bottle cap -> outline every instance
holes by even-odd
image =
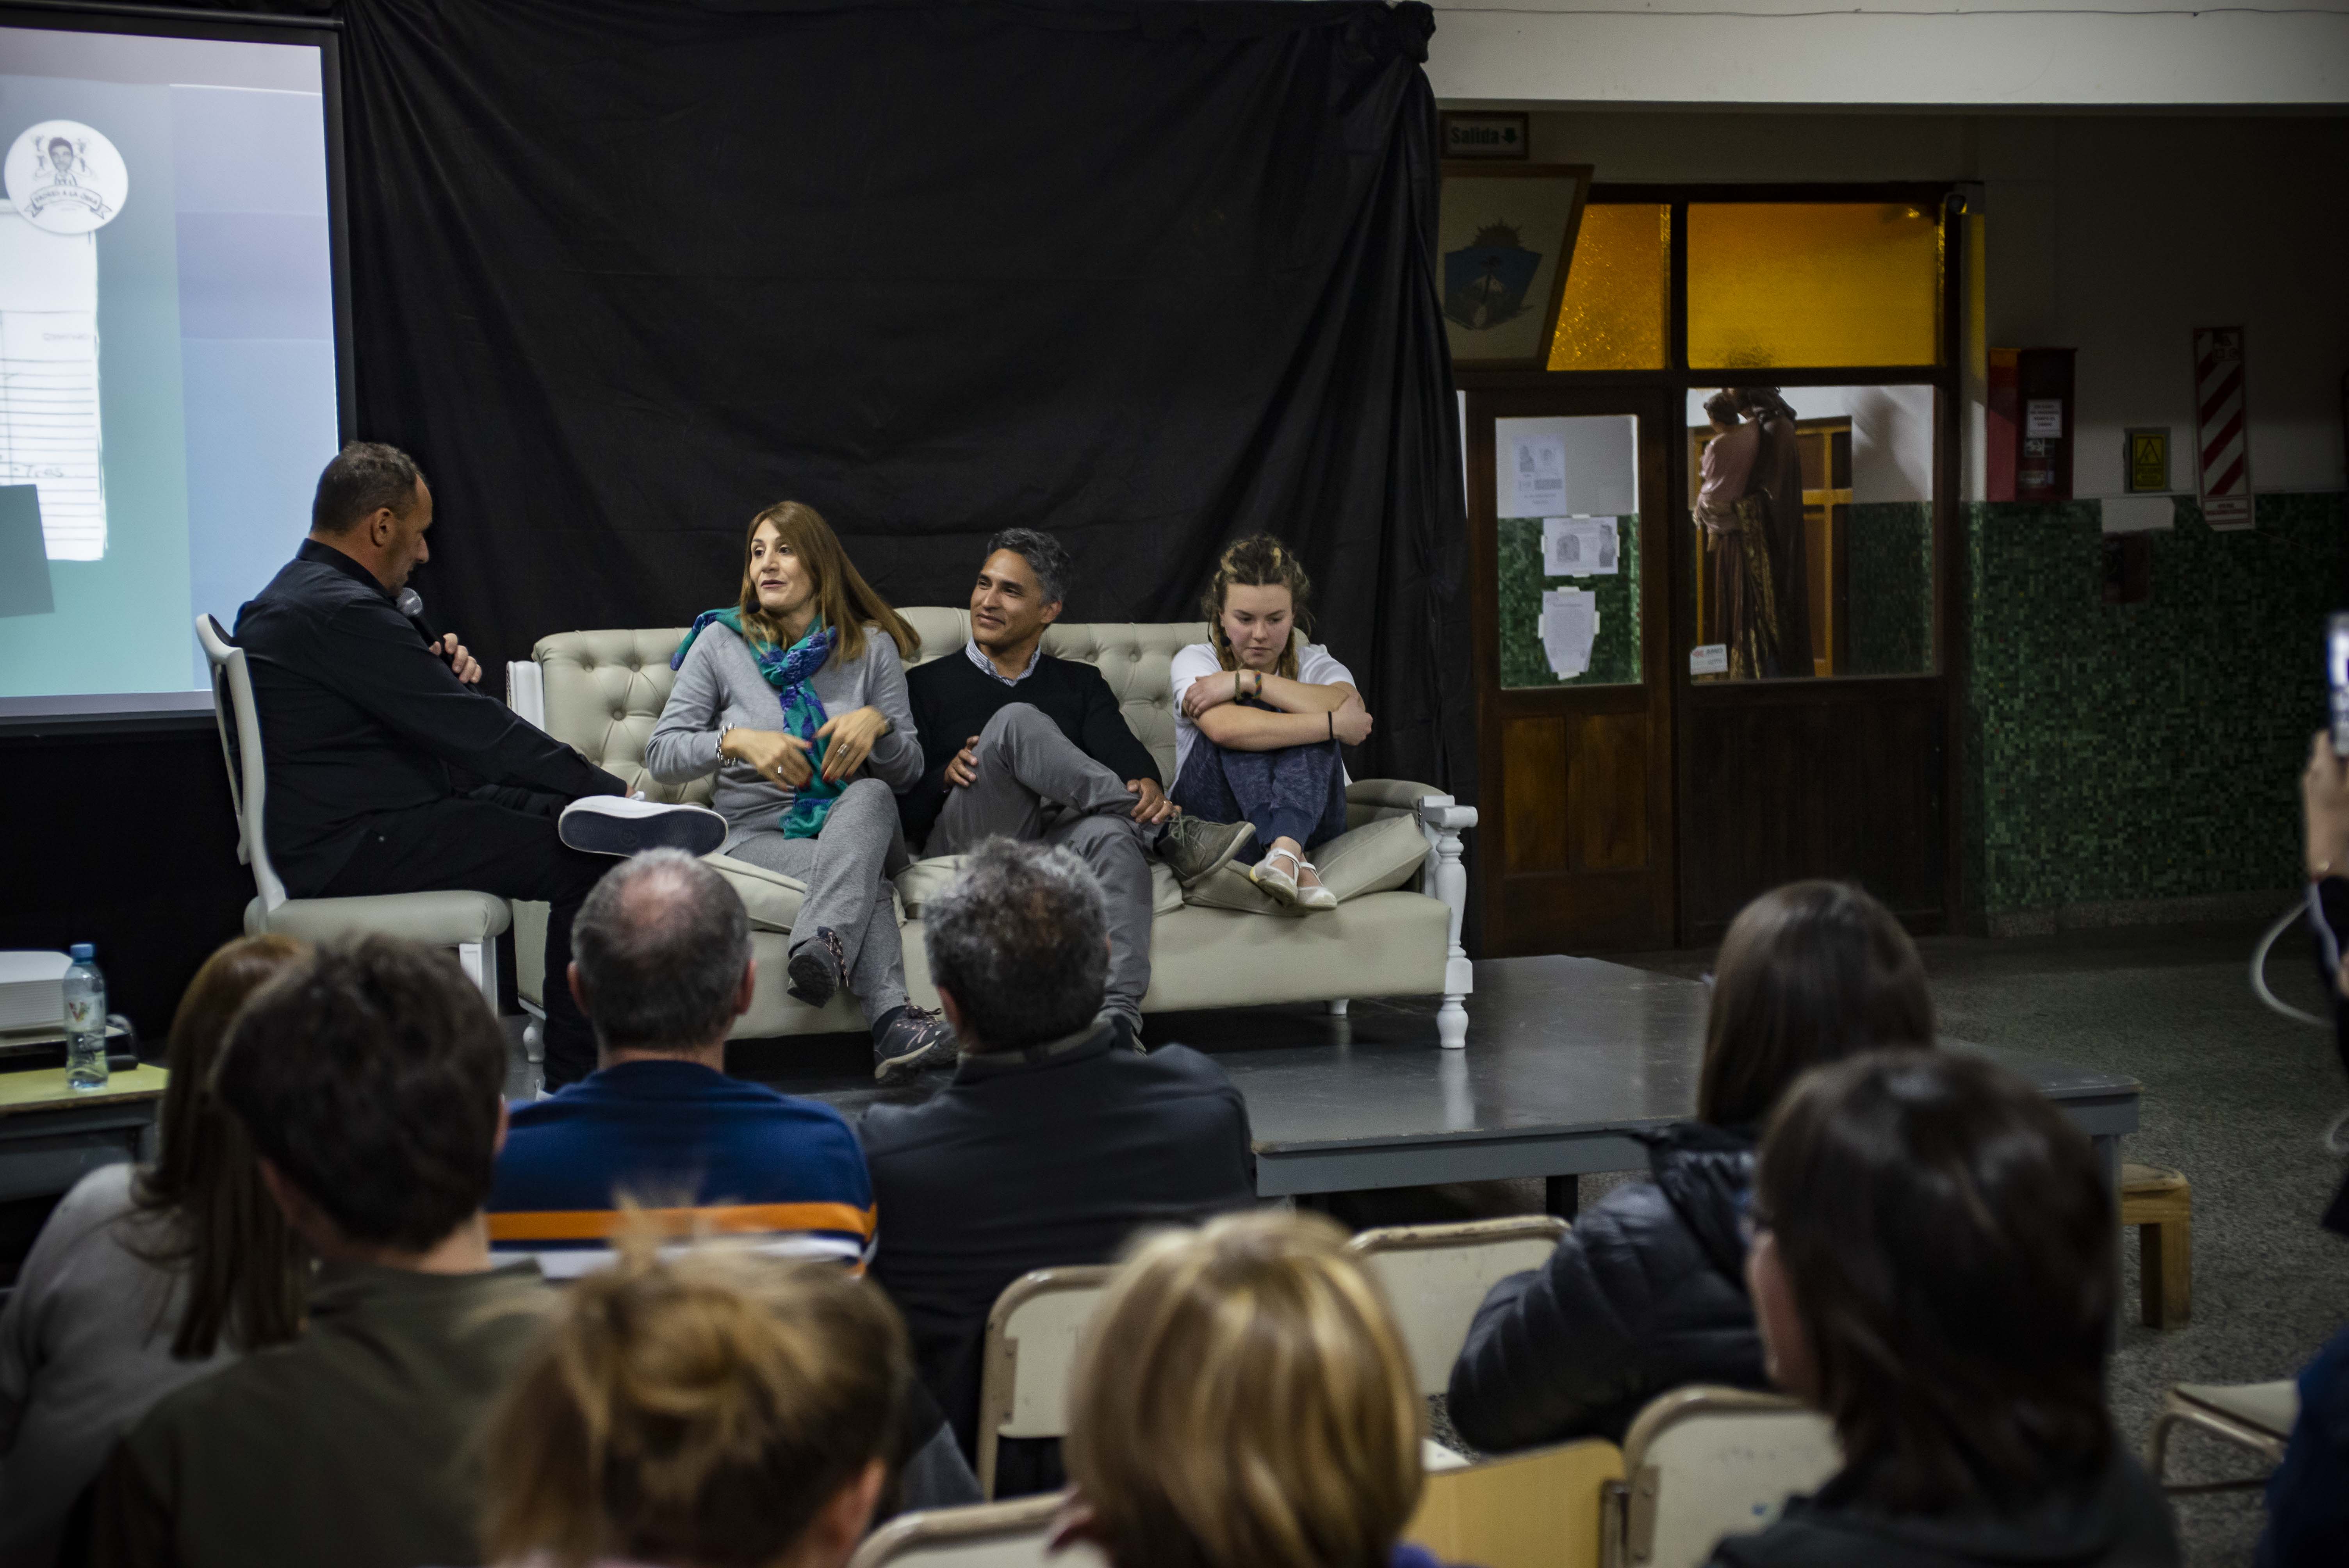
[[[88,943],[80,943],[70,945],[69,954],[72,959],[78,961],[87,961],[94,958],[94,944]]]

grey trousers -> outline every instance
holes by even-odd
[[[1145,850],[1160,830],[1131,819],[1136,798],[1112,770],[1078,749],[1054,722],[1030,705],[1016,702],[998,711],[979,736],[978,773],[973,784],[951,789],[926,844],[929,855],[964,854],[992,835],[1068,846],[1087,862],[1104,893],[1111,948],[1103,1008],[1138,1024],[1142,999],[1149,987],[1153,891]]]
[[[817,838],[791,840],[774,829],[753,832],[724,850],[727,855],[802,881],[808,890],[790,938],[793,952],[822,926],[834,930],[843,945],[848,987],[858,998],[868,1023],[907,1003],[901,937],[885,866],[898,823],[895,794],[881,779],[867,778],[852,780],[835,800]]]

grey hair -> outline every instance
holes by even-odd
[[[995,838],[984,841],[945,890],[928,898],[922,913],[933,983],[954,996],[975,1050],[1016,1050],[1074,1033],[1093,1021],[1102,1006],[1107,966],[1105,904],[1098,883],[1081,858],[1069,848]]]
[[[750,958],[750,922],[740,896],[715,870],[680,851],[662,848],[636,855],[608,872],[589,892],[574,924],[573,945],[585,1012],[606,1049],[694,1049],[723,1037],[734,1018],[739,985]]]
[[[1027,528],[1012,528],[998,531],[988,542],[988,554],[1005,550],[1020,555],[1037,575],[1045,603],[1064,602],[1073,579],[1073,563],[1065,547],[1052,534]]]

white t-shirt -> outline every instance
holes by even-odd
[[[1170,665],[1175,719],[1177,753],[1175,778],[1179,779],[1199,730],[1183,709],[1184,697],[1192,682],[1222,670],[1218,656],[1211,644],[1203,643],[1187,645],[1177,652]],[[1299,651],[1297,680],[1307,685],[1356,685],[1349,669],[1330,655],[1324,645],[1307,645]]]

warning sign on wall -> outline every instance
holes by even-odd
[[[2201,508],[2205,521],[2214,530],[2250,529],[2253,524],[2253,499],[2248,460],[2248,432],[2244,375],[2244,329],[2238,327],[2195,328],[2193,335],[2198,414],[2197,438]]]

